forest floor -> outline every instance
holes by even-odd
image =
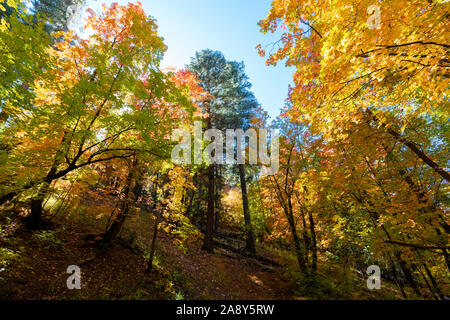
[[[108,247],[98,247],[92,234],[101,234],[100,224],[96,226],[65,218],[66,221],[46,224],[41,230],[32,232],[26,231],[15,223],[4,224],[0,230],[0,299],[295,299],[291,292],[289,282],[281,277],[285,274],[284,268],[276,263],[277,257],[259,247],[258,255],[264,259],[255,259],[226,249],[216,248],[213,255],[200,249],[201,243],[198,239],[185,250],[174,244],[173,237],[163,231],[159,232],[153,271],[149,277],[145,274],[152,229],[151,220],[147,216],[147,222],[144,226],[142,219],[134,219],[127,223],[118,240]],[[81,269],[81,290],[67,290],[66,281],[69,276],[66,272],[69,265],[78,265]]]

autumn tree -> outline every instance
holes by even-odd
[[[268,16],[259,23],[263,32],[275,32],[281,29],[283,34],[278,42],[265,47],[257,46],[262,56],[269,50],[267,64],[274,64],[284,60],[287,65],[297,67],[293,78],[295,86],[289,92],[291,106],[284,113],[294,121],[308,126],[311,134],[323,137],[321,179],[313,179],[304,185],[310,189],[320,185],[327,193],[322,200],[329,210],[345,221],[352,221],[353,230],[358,230],[354,221],[364,222],[369,241],[365,243],[378,259],[399,268],[409,286],[419,294],[418,280],[422,269],[427,282],[438,284],[431,289],[439,296],[439,283],[444,283],[443,270],[448,268],[448,220],[445,216],[446,190],[450,176],[445,168],[448,161],[447,138],[444,133],[449,119],[446,110],[446,99],[448,92],[448,49],[445,32],[448,3],[444,1],[402,1],[373,3],[369,1],[319,1],[313,5],[307,1],[275,0]],[[423,264],[437,264],[435,275],[427,273]],[[439,281],[432,280],[436,276],[441,277]]]
[[[280,26],[286,29],[279,42],[280,48],[270,54],[267,64],[274,64],[286,58],[286,65],[298,67],[294,77],[295,86],[289,94],[293,102],[292,115],[303,119],[328,136],[337,135],[347,123],[362,121],[370,122],[392,140],[401,144],[423,161],[425,165],[448,182],[450,175],[444,168],[445,156],[423,144],[412,134],[405,130],[418,118],[425,119],[429,116],[448,118],[444,101],[448,91],[449,83],[447,71],[448,65],[448,46],[446,42],[445,24],[449,4],[444,1],[401,1],[380,3],[378,7],[380,24],[374,27],[367,23],[373,17],[372,1],[361,1],[356,4],[351,1],[321,1],[313,6],[306,1],[280,0],[273,2],[272,11],[259,23],[263,32],[275,32]],[[260,54],[265,55],[265,50],[259,45]]]
[[[265,197],[263,201],[266,205],[273,207],[272,214],[276,214],[275,221],[278,226],[276,232],[285,238],[291,238],[300,271],[306,275],[315,273],[317,269],[318,252],[315,215],[319,215],[321,209],[315,200],[317,199],[313,194],[312,185],[302,183],[302,178],[311,172],[314,172],[318,162],[317,149],[314,145],[315,141],[310,137],[307,129],[303,126],[291,122],[287,119],[280,118],[271,125],[280,130],[280,169],[273,175],[261,177],[260,181]]]
[[[42,212],[42,203],[49,185],[55,180],[70,172],[91,164],[116,158],[130,158],[138,151],[165,157],[170,156],[170,141],[166,134],[174,122],[168,115],[189,104],[188,99],[171,80],[171,75],[159,71],[159,63],[166,48],[158,35],[156,22],[146,15],[139,3],[122,6],[114,4],[110,7],[103,7],[104,12],[101,17],[91,12],[86,27],[92,31],[88,39],[80,39],[70,32],[57,34],[65,39],[46,49],[48,54],[56,59],[56,65],[49,72],[48,79],[35,83],[34,89],[36,96],[31,114],[6,129],[4,137],[20,137],[21,143],[9,153],[4,169],[15,168],[14,184],[4,193],[9,199],[27,189],[36,190],[32,203],[32,212],[29,218],[30,226],[37,226]]]

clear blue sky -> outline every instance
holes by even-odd
[[[246,72],[252,84],[252,90],[260,103],[273,119],[277,116],[287,96],[288,86],[292,81],[293,68],[286,68],[284,64],[274,67],[265,65],[265,59],[259,56],[255,48],[257,44],[267,45],[279,38],[269,34],[265,35],[260,32],[257,22],[266,16],[270,8],[271,0],[143,0],[142,3],[146,13],[157,19],[160,35],[164,37],[165,43],[168,47],[162,66],[180,68],[189,63],[191,58],[196,52],[206,48],[222,51],[228,60],[244,61],[246,68]],[[123,4],[131,1],[88,0],[86,7],[90,7],[97,11],[99,4],[104,3],[118,2]]]

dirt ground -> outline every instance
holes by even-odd
[[[7,299],[293,299],[287,282],[279,277],[284,274],[281,266],[268,266],[255,259],[223,249],[216,249],[214,254],[210,254],[200,249],[200,241],[191,244],[185,252],[173,243],[174,238],[160,231],[152,273],[149,277],[144,273],[148,263],[145,257],[145,249],[127,239],[121,238],[109,247],[97,247],[94,234],[101,234],[101,229],[85,229],[82,225],[68,222],[62,224],[47,225],[48,231],[27,232],[20,228],[16,230],[3,230],[0,239],[0,248],[11,255],[0,269],[0,299]],[[81,269],[81,290],[68,290],[66,284],[69,275],[66,271],[69,265],[78,265]],[[152,237],[137,230],[140,237],[148,241]],[[152,228],[149,226],[144,229],[150,233]],[[134,230],[131,224],[127,230]]]

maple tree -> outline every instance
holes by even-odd
[[[325,228],[334,232],[327,237],[336,249],[335,234],[345,239],[354,245],[365,243],[378,258],[384,260],[394,268],[399,267],[407,282],[419,294],[417,278],[411,270],[425,269],[432,290],[442,297],[441,290],[437,285],[432,272],[426,267],[427,263],[441,265],[435,271],[439,277],[449,270],[448,241],[448,225],[445,206],[449,175],[445,168],[448,158],[447,138],[442,130],[448,120],[448,110],[446,100],[448,93],[448,48],[445,27],[448,4],[444,1],[401,1],[377,3],[381,17],[378,28],[370,28],[368,23],[371,18],[370,1],[319,1],[313,5],[310,1],[275,0],[268,15],[260,24],[262,32],[283,31],[280,40],[273,44],[266,64],[275,64],[281,61],[296,68],[294,84],[289,93],[290,103],[283,112],[294,123],[303,123],[321,142],[318,155],[321,159],[315,170],[304,169],[305,182],[298,182],[299,192],[307,194],[312,190],[317,202],[323,204],[323,211],[333,212],[330,218],[323,217],[326,226],[333,222],[338,222],[337,226]],[[257,48],[263,57],[267,53],[260,44]],[[340,231],[344,220],[348,226]],[[355,237],[358,229],[363,238]],[[316,144],[311,142],[307,148],[311,148]],[[288,188],[285,184],[277,189]]]
[[[35,95],[31,116],[20,118],[15,126],[8,127],[2,134],[13,137],[20,134],[21,140],[31,143],[24,151],[19,148],[9,151],[7,164],[16,168],[25,181],[6,194],[15,194],[22,189],[39,188],[32,207],[32,225],[36,224],[41,214],[41,206],[49,184],[72,171],[91,164],[116,158],[129,158],[139,150],[164,157],[169,150],[166,132],[174,120],[164,115],[174,115],[179,111],[173,110],[183,105],[188,106],[189,101],[170,78],[171,74],[166,74],[157,69],[165,47],[162,40],[157,34],[155,21],[147,17],[139,4],[121,7],[114,3],[110,8],[104,7],[104,17],[100,17],[92,12],[85,27],[94,31],[87,39],[80,39],[70,32],[58,32],[64,39],[46,50],[50,56],[55,57],[56,65],[47,71],[50,75],[36,82],[34,88]],[[20,176],[15,176],[16,185],[21,181]]]
[[[448,181],[450,177],[441,164],[435,162],[412,137],[402,134],[414,119],[429,115],[448,119],[446,104],[443,98],[448,95],[449,80],[447,75],[448,61],[448,47],[446,43],[445,20],[448,8],[446,1],[401,1],[381,3],[379,8],[382,13],[380,28],[370,29],[367,25],[367,10],[371,5],[371,1],[361,1],[355,4],[351,1],[320,1],[315,7],[308,1],[279,0],[273,2],[273,7],[266,19],[259,22],[263,32],[275,32],[279,26],[286,30],[280,40],[280,48],[271,54],[266,64],[274,64],[286,58],[286,64],[298,67],[294,77],[295,86],[289,95],[294,103],[293,112],[312,124],[313,128],[328,136],[345,136],[346,123],[368,121],[411,150],[438,174]],[[327,8],[318,14],[317,7]],[[259,46],[260,54],[265,55],[264,50]]]

